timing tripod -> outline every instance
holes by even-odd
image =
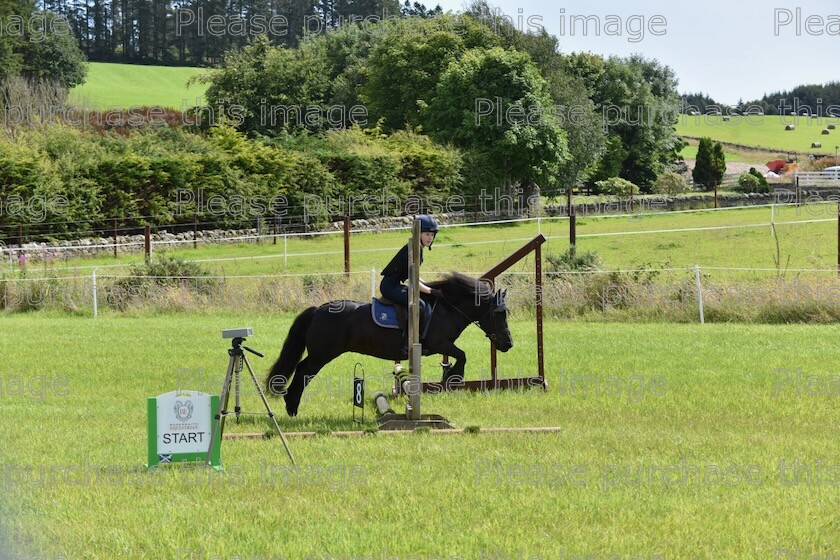
[[[232,346],[228,351],[230,358],[219,401],[221,409],[215,413],[206,461],[209,466],[212,448],[212,444],[218,432],[220,439],[223,435],[226,416],[230,414],[236,414],[237,420],[242,412],[240,404],[240,396],[241,382],[240,375],[244,364],[247,368],[268,414],[272,421],[279,435],[292,464],[296,464],[293,456],[271,408],[248,360],[245,351],[249,352],[259,357],[264,357],[261,353],[241,344],[245,341],[245,337],[233,337]],[[234,382],[235,402],[235,407],[233,412],[228,411],[228,405],[231,387]],[[263,414],[261,413],[249,413],[253,414]]]

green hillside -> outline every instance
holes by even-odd
[[[695,116],[681,115],[676,126],[677,133],[682,136],[699,137],[708,137],[718,141],[774,150],[821,153],[834,153],[835,146],[840,145],[840,129],[830,131],[829,135],[820,134],[832,124],[840,124],[840,119],[812,119],[808,117],[770,115],[745,117],[733,115],[728,122],[722,117],[705,115]],[[814,141],[822,144],[822,148],[810,148]],[[795,129],[790,131],[784,129],[790,124],[795,125]]]
[[[88,107],[103,109],[108,107],[159,106],[180,109],[184,107],[192,107],[199,103],[204,103],[204,93],[207,88],[206,84],[195,84],[187,86],[188,79],[209,70],[204,68],[184,67],[172,67],[103,63],[90,63],[90,69],[85,83],[73,89],[70,94],[71,99],[77,103],[85,102]]]

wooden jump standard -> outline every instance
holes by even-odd
[[[497,370],[497,350],[491,341],[490,356],[490,378],[483,380],[473,380],[456,382],[452,380],[445,382],[422,382],[422,392],[434,393],[450,390],[463,390],[482,391],[500,389],[539,387],[547,390],[544,368],[543,317],[542,300],[542,266],[541,245],[547,240],[541,233],[485,273],[480,278],[488,281],[495,287],[495,281],[497,277],[520,261],[533,251],[535,258],[536,335],[537,347],[537,375],[533,376],[513,378],[499,378]],[[444,379],[448,368],[450,367],[448,357],[445,356],[441,364],[444,370]],[[396,382],[394,393],[399,394],[402,388]]]

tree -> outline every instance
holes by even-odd
[[[607,137],[601,117],[597,112],[594,104],[588,96],[583,81],[572,77],[552,81],[550,87],[553,98],[562,115],[561,126],[566,133],[569,155],[559,166],[557,189],[564,192],[586,182],[596,172],[599,163],[607,150]],[[614,150],[613,156],[622,152]],[[544,194],[552,194],[548,189]]]
[[[471,17],[456,18],[449,13],[435,19],[408,18],[400,22],[399,30],[390,28],[387,23],[383,25],[380,38],[371,51],[367,63],[367,80],[360,86],[361,96],[370,111],[371,118],[375,123],[382,119],[385,130],[423,126],[422,110],[431,101],[442,75],[453,61],[457,60],[470,48],[489,48],[502,45],[500,38]]]
[[[436,139],[481,154],[486,164],[493,169],[498,180],[507,187],[532,182],[539,184],[554,184],[560,164],[568,157],[566,136],[551,112],[548,85],[531,62],[528,55],[496,47],[491,49],[471,49],[459,60],[451,63],[438,84],[436,94],[427,111],[428,132]]]
[[[55,83],[68,90],[84,82],[87,71],[87,61],[72,36],[71,31],[64,21],[54,14],[47,12],[40,12],[39,17],[32,20],[39,27],[29,30],[38,37],[30,36],[21,47],[23,62],[21,72],[24,77],[35,82],[45,81]]]
[[[33,8],[25,2],[14,0],[0,0],[0,23],[2,27],[0,31],[0,80],[16,75],[20,72],[22,65],[22,56],[20,51],[23,38],[18,34],[6,32],[9,24],[16,16],[26,21]]]
[[[443,11],[439,4],[432,9],[427,7],[423,4],[416,1],[412,4],[409,0],[405,0],[403,5],[401,7],[401,11],[404,16],[416,16],[424,18],[434,18],[442,15]]]
[[[631,181],[647,192],[666,165],[677,159],[677,152],[684,147],[675,130],[679,106],[679,97],[676,89],[677,81],[672,70],[654,60],[647,60],[637,54],[628,58],[609,57],[606,61],[598,55],[586,54],[570,55],[564,63],[566,69],[583,80],[591,95],[597,111],[602,115],[609,139],[602,164],[589,181],[593,182],[614,176],[615,163],[620,160],[619,176]]]
[[[317,130],[323,128],[322,110],[326,103],[329,74],[324,54],[316,48],[298,49],[271,46],[267,38],[262,36],[243,49],[228,53],[224,68],[205,77],[210,84],[205,95],[210,103],[211,111],[224,106],[229,110],[236,109],[242,122],[234,122],[244,131],[262,133],[304,129]],[[214,114],[216,123],[223,115]]]
[[[724,151],[722,143],[718,142],[714,144],[712,152],[712,162],[714,173],[715,184],[719,186],[722,182],[726,171],[726,164]]]
[[[711,139],[707,137],[700,140],[696,160],[695,167],[692,172],[692,176],[695,183],[710,188],[720,184],[725,173],[726,167],[722,144],[718,143],[713,145]]]
[[[39,6],[65,18],[70,23],[79,46],[90,60],[216,65],[227,50],[245,47],[249,41],[262,34],[268,34],[271,43],[295,47],[308,37],[321,35],[328,30],[339,28],[350,22],[401,16],[402,10],[398,0],[87,0],[39,0]],[[442,12],[440,8],[430,9],[416,3],[405,8],[411,13],[424,17],[432,17]],[[29,0],[1,0],[5,3],[29,2]],[[5,47],[0,37],[0,54]]]
[[[713,185],[714,181],[712,167],[712,144],[710,138],[706,137],[700,139],[694,167],[692,171],[692,178],[695,184],[708,188],[709,185]]]
[[[4,82],[16,76],[20,76],[32,83],[32,89],[68,89],[83,82],[87,69],[84,57],[76,42],[71,30],[64,21],[54,14],[36,9],[34,3],[24,0],[0,0],[0,74],[0,82]],[[15,25],[19,25],[20,32],[14,32]]]
[[[569,156],[561,163],[556,185],[544,185],[540,192],[549,196],[560,194],[587,181],[597,168],[598,163],[606,150],[606,133],[601,115],[596,108],[585,80],[572,72],[567,65],[567,58],[560,53],[558,39],[543,30],[538,33],[523,33],[504,20],[501,24],[512,29],[500,34],[510,47],[529,54],[533,62],[547,82],[554,112],[566,134]]]
[[[387,36],[373,48],[368,61],[368,81],[361,87],[362,98],[366,103],[372,120],[376,122],[382,119],[385,131],[422,125],[421,108],[431,100],[440,77],[450,63],[458,57],[465,49],[462,39],[455,32],[435,31],[429,29],[429,35],[420,39],[412,33],[401,34],[393,33]]]

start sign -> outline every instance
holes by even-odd
[[[154,397],[149,397],[147,401],[148,421],[148,469],[159,464],[186,461],[205,461],[210,442],[212,423],[219,404],[219,397],[192,391],[174,391]],[[220,467],[220,439],[218,433],[211,449],[210,466]]]

